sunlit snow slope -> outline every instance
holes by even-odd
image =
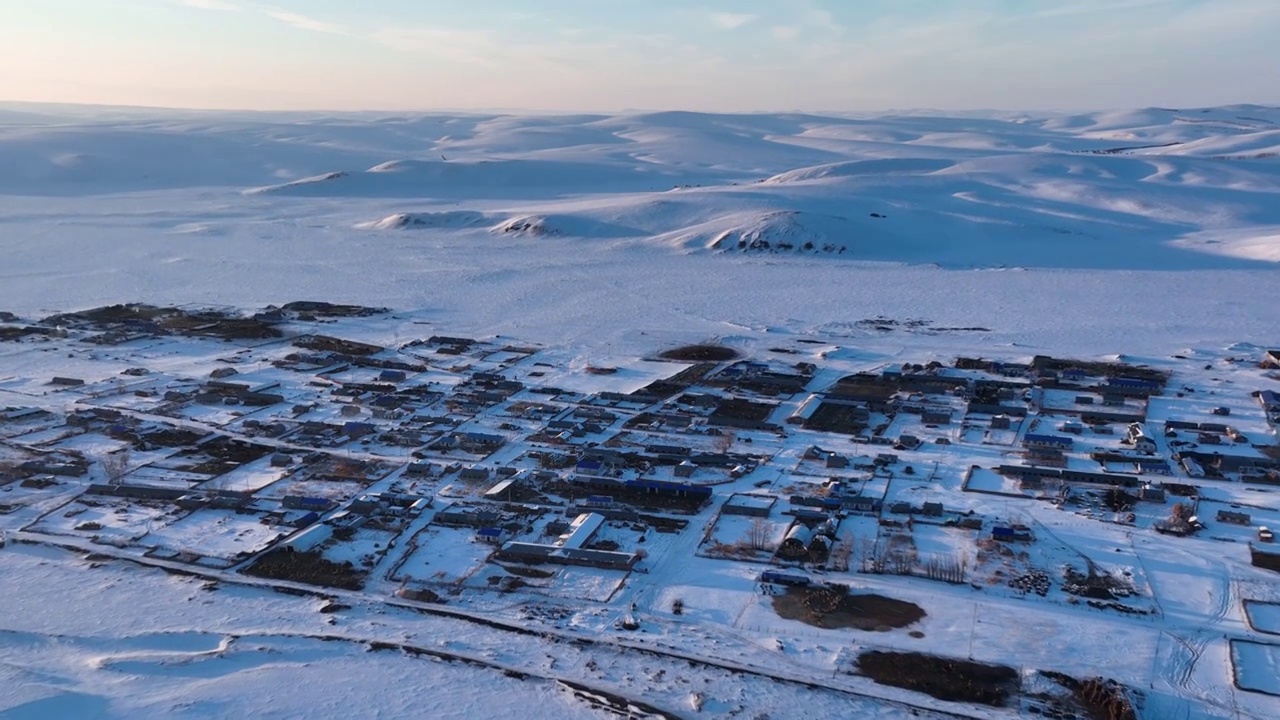
[[[131,113],[117,110],[99,121],[59,117],[39,108],[9,114],[0,129],[0,194],[57,197],[129,193],[173,193],[167,205],[225,190],[220,215],[282,214],[351,215],[334,221],[361,231],[464,232],[492,246],[511,233],[641,245],[687,253],[803,254],[960,267],[1102,267],[1164,269],[1243,266],[1280,261],[1280,109],[1239,106],[1191,110],[1155,109],[1075,115],[951,116],[932,114],[843,117],[806,115],[715,115],[673,112],[629,115],[503,116],[482,115],[330,116]]]

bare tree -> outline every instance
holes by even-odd
[[[835,570],[849,571],[850,566],[855,547],[855,539],[849,536],[842,536],[834,546],[829,556],[829,560]]]
[[[747,543],[752,550],[761,551],[770,549],[770,545],[769,541],[771,533],[771,525],[764,517],[757,517],[752,520],[749,526],[747,534]]]
[[[727,453],[732,448],[736,438],[736,433],[727,430],[716,436],[712,444],[714,450],[718,453]]]
[[[102,457],[100,462],[109,485],[118,485],[122,483],[124,476],[128,473],[130,462],[130,452],[129,448],[125,448]]]

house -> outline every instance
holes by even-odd
[[[1246,513],[1226,510],[1219,510],[1217,514],[1217,520],[1220,522],[1244,526],[1248,526],[1252,524],[1250,515]]]
[[[1026,459],[1033,465],[1063,468],[1067,467],[1068,463],[1066,455],[1060,450],[1048,448],[1041,448],[1037,447],[1028,449],[1025,455]]]
[[[944,508],[942,503],[938,502],[934,502],[926,501],[922,507],[922,515],[929,517],[941,517],[944,513]]]
[[[1011,428],[1012,421],[1010,416],[1001,414],[993,416],[990,421],[990,429],[997,430],[1006,430]]]
[[[1070,438],[1050,435],[1032,434],[1027,434],[1023,440],[1023,446],[1027,448],[1050,449],[1062,451],[1072,450],[1073,442]]]
[[[447,526],[490,527],[495,526],[500,522],[502,517],[500,513],[469,506],[453,505],[436,513],[433,519],[434,523]]]
[[[1028,541],[1032,540],[1030,529],[1022,525],[1014,525],[1010,526],[998,525],[992,527],[992,538],[1001,541]]]
[[[806,586],[811,583],[811,579],[807,576],[772,570],[765,570],[758,578],[759,582],[763,584],[785,585],[792,586]]]
[[[358,405],[350,404],[346,404],[341,407],[340,414],[345,417],[356,417],[361,414],[362,410]]]
[[[1155,487],[1151,485],[1144,485],[1139,492],[1139,498],[1145,501],[1157,503],[1164,503],[1166,500],[1166,492],[1164,488],[1160,487]]]
[[[395,383],[404,382],[407,378],[407,374],[404,370],[385,369],[381,371],[378,378],[380,382],[386,382]]]
[[[693,476],[698,466],[688,460],[685,460],[675,466],[674,473],[676,477],[683,478],[689,478]]]
[[[1111,393],[1121,395],[1133,395],[1142,396],[1160,394],[1161,384],[1157,381],[1140,378],[1128,377],[1113,377],[1106,383],[1105,390]]]
[[[557,547],[563,549],[581,549],[587,545],[604,524],[605,517],[597,513],[584,513],[577,516],[570,524],[567,532],[559,536],[553,544]]]
[[[1157,446],[1154,440],[1146,431],[1142,423],[1131,423],[1128,427],[1126,439],[1131,443],[1136,451],[1148,454],[1154,454],[1157,450]]]
[[[1162,460],[1147,461],[1141,460],[1136,463],[1139,474],[1172,475],[1172,470],[1168,464]]]
[[[281,452],[276,452],[271,455],[270,464],[273,467],[286,467],[292,464],[293,460],[292,456],[287,453]]]
[[[465,449],[471,452],[488,452],[502,446],[505,442],[505,438],[499,435],[481,433],[477,432],[466,432],[457,436],[458,443]]]
[[[830,453],[826,458],[826,467],[830,469],[842,469],[847,467],[849,463],[848,457],[834,453]]]
[[[83,379],[59,376],[56,376],[51,379],[50,384],[53,385],[71,387],[82,386],[86,383]]]
[[[350,421],[343,424],[343,434],[353,438],[360,438],[375,432],[376,428],[371,423],[363,422]]]
[[[583,474],[596,475],[601,475],[604,471],[604,464],[602,460],[598,458],[583,458],[576,463],[575,468],[575,472]]]
[[[476,530],[475,540],[488,544],[495,545],[501,545],[505,534],[503,530],[497,527],[483,527]]]
[[[723,515],[736,515],[756,517],[768,517],[776,501],[773,496],[744,494],[735,494],[726,501],[721,510]]]
[[[952,415],[950,411],[936,410],[927,410],[921,414],[923,424],[946,425],[952,423]]]
[[[488,468],[482,467],[469,467],[462,469],[459,473],[459,479],[466,481],[483,481],[488,479],[490,472]]]
[[[354,514],[365,515],[372,514],[377,508],[382,500],[378,494],[371,494],[369,495],[363,495],[351,501],[348,507],[349,512]]]
[[[337,504],[328,499],[320,497],[313,497],[294,495],[285,495],[281,501],[281,505],[287,509],[293,509],[324,512],[330,510]]]
[[[405,470],[406,475],[422,477],[429,477],[434,476],[438,473],[440,468],[437,464],[426,461],[416,461],[408,465]]]
[[[1260,366],[1265,369],[1280,369],[1280,349],[1272,349],[1265,352],[1263,359]]]
[[[527,563],[553,563],[619,570],[630,570],[641,558],[636,553],[570,548],[563,548],[553,545],[512,541],[503,545],[496,555],[503,559]]]
[[[519,495],[523,495],[524,491],[524,486],[521,478],[512,476],[497,483],[484,493],[485,500],[502,501],[511,501]]]
[[[898,444],[903,448],[909,450],[914,450],[920,447],[924,442],[916,436],[904,434],[900,436]]]
[[[1258,400],[1267,411],[1280,410],[1280,393],[1270,390],[1265,390],[1258,393]]]

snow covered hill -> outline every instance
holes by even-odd
[[[1134,269],[1186,269],[1275,263],[1280,213],[1280,109],[1254,106],[1183,110],[1161,109],[1069,115],[715,115],[675,112],[604,116],[388,115],[110,114],[102,121],[13,107],[0,118],[0,193],[16,197],[75,197],[159,192],[168,206],[180,207],[194,195],[223,197],[220,210],[229,217],[351,215],[347,227],[367,232],[398,230],[548,235],[681,252],[799,251],[851,260],[878,260],[960,267],[1112,267]]]
[[[1236,333],[1262,329],[1280,258],[1280,109],[1254,106],[1086,113],[705,114],[680,112],[583,115],[229,113],[11,105],[0,107],[0,309],[35,312],[128,301],[259,304],[315,297],[397,307],[441,306],[456,326],[495,329],[541,321],[543,336],[588,335],[642,322],[657,326],[722,328],[725,306],[740,309],[729,321],[738,326],[815,328],[846,321],[847,308],[1009,329],[1009,341],[1105,344],[1132,328],[1119,308],[1142,308],[1150,322],[1219,336],[1226,307]]]

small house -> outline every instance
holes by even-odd
[[[1219,510],[1217,514],[1217,520],[1221,522],[1243,526],[1247,526],[1251,525],[1251,516],[1247,513],[1225,510]]]
[[[1155,441],[1147,432],[1142,423],[1134,423],[1129,424],[1126,438],[1133,446],[1136,452],[1151,454],[1157,452],[1157,447]]]
[[[949,425],[952,421],[952,415],[950,411],[938,410],[926,410],[922,415],[922,422],[926,424],[939,425]]]
[[[944,513],[944,508],[942,503],[938,502],[924,502],[922,508],[922,515],[929,517],[941,517]]]
[[[688,460],[684,460],[675,467],[674,472],[675,476],[681,478],[689,478],[693,476],[698,466]]]
[[[1139,498],[1144,501],[1159,503],[1164,503],[1166,500],[1166,492],[1164,488],[1145,485],[1139,490]]]

